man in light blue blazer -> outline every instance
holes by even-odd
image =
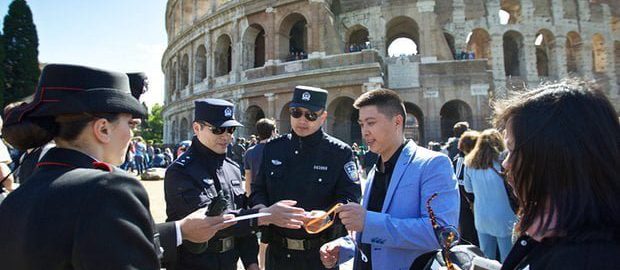
[[[384,88],[364,93],[356,100],[354,105],[359,111],[359,121],[363,136],[371,151],[379,154],[380,158],[369,174],[363,198],[362,205],[350,203],[339,208],[337,213],[347,230],[356,232],[356,243],[349,237],[340,238],[322,246],[320,253],[323,264],[329,269],[354,257],[354,270],[383,269],[409,269],[413,261],[421,254],[439,248],[425,204],[435,192],[439,196],[431,202],[439,225],[458,226],[459,204],[459,194],[450,159],[446,156],[419,146],[414,142],[404,138],[405,109],[402,101],[396,92]]]

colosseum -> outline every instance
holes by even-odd
[[[175,143],[192,137],[193,101],[199,98],[213,97],[227,99],[237,104],[236,116],[245,125],[237,135],[246,136],[254,132],[254,122],[263,117],[275,118],[281,131],[290,130],[288,106],[295,85],[317,86],[328,90],[326,131],[347,142],[359,142],[361,137],[353,102],[362,92],[385,86],[398,92],[406,102],[407,114],[406,135],[422,143],[443,140],[451,135],[451,127],[456,121],[467,120],[477,129],[486,128],[490,114],[489,100],[520,88],[573,75],[596,79],[608,89],[608,94],[619,109],[620,57],[620,0],[608,0],[335,0],[168,0],[166,11],[166,26],[168,45],[161,61],[165,76],[164,142]],[[411,53],[391,54],[391,46],[402,40]]]

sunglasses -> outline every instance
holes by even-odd
[[[457,230],[454,226],[442,226],[437,222],[436,217],[432,208],[431,205],[432,200],[439,196],[436,192],[426,201],[426,208],[429,214],[429,216],[436,237],[442,250],[442,256],[444,259],[446,266],[447,270],[456,270],[450,259],[450,248],[458,244],[460,238],[459,234]]]
[[[316,121],[321,113],[324,111],[322,110],[318,112],[305,111],[303,111],[299,108],[294,107],[289,109],[290,115],[294,118],[299,118],[303,115],[309,121]]]
[[[220,135],[224,133],[225,132],[229,132],[227,133],[232,134],[235,132],[236,128],[237,127],[218,127],[212,126],[204,122],[201,122],[200,124],[209,128],[210,131],[215,135]]]
[[[309,234],[317,234],[323,231],[328,228],[333,224],[336,219],[336,209],[343,205],[342,203],[338,203],[329,210],[323,214],[319,216],[313,218],[309,220],[304,223],[304,227],[305,231]],[[356,240],[353,240],[354,245],[355,244],[356,248],[360,253],[360,257],[363,262],[368,262],[368,258],[364,253],[359,247]]]

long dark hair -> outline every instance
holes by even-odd
[[[620,224],[620,173],[620,125],[617,113],[605,95],[596,85],[576,79],[570,79],[533,90],[496,103],[494,125],[500,129],[507,129],[513,138],[514,146],[509,157],[511,165],[506,174],[512,182],[521,206],[521,217],[516,229],[524,233],[528,228],[537,228],[536,235],[551,230],[557,234],[569,237],[575,237],[586,231],[616,230]]]

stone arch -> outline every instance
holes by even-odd
[[[565,46],[567,71],[570,74],[583,74],[582,59],[582,46],[583,42],[579,33],[572,31],[567,33]]]
[[[187,119],[188,118],[183,117],[180,122],[179,133],[180,137],[180,141],[186,140],[190,137],[188,137],[189,133],[189,123]]]
[[[283,106],[279,115],[280,117],[277,126],[279,129],[281,134],[285,134],[291,132],[290,114],[289,109],[289,107],[290,101]]]
[[[392,44],[396,39],[400,38],[404,38],[412,40],[415,44],[417,48],[417,54],[421,53],[420,52],[420,30],[418,25],[416,21],[409,17],[404,16],[400,16],[392,19],[386,24],[386,48],[389,49]],[[389,55],[388,51],[385,53]]]
[[[524,39],[521,33],[512,30],[506,32],[503,36],[504,67],[506,76],[526,76],[526,65],[525,56],[523,48],[524,43]]]
[[[506,12],[509,16],[507,23],[510,24],[516,24],[520,22],[521,20],[521,15],[522,9],[521,5],[520,0],[501,0],[500,11],[501,12],[502,11]]]
[[[345,51],[351,52],[360,51],[368,47],[369,41],[369,33],[367,28],[359,24],[352,27],[347,30],[347,34],[345,42]]]
[[[452,59],[456,59],[456,55],[457,51],[456,50],[455,39],[453,35],[449,33],[445,32],[444,33],[444,37],[451,52]]]
[[[292,13],[285,17],[280,24],[279,29],[279,53],[280,59],[289,60],[296,60],[294,55],[299,54],[306,56],[308,51],[308,22],[304,15],[297,13]]]
[[[593,64],[592,71],[598,73],[603,73],[606,71],[607,55],[605,45],[605,38],[599,33],[595,33],[592,38],[592,52]]]
[[[532,2],[534,5],[534,16],[539,17],[552,17],[552,5],[551,0],[537,0]]]
[[[576,0],[562,0],[563,2],[563,18],[566,19],[577,19],[578,17],[578,4],[577,6]]]
[[[181,16],[182,9],[179,7],[180,3],[181,2],[177,2],[174,7],[173,31],[174,31],[175,35],[180,33],[182,25]]]
[[[205,46],[201,44],[196,51],[195,58],[195,72],[194,76],[195,80],[195,83],[199,83],[203,81],[207,77],[206,70],[206,51]]]
[[[177,120],[173,120],[172,123],[172,127],[171,131],[172,143],[175,144],[179,142],[179,129]]]
[[[186,29],[190,27],[193,23],[194,16],[193,11],[193,1],[180,1],[182,4],[182,12],[183,28]]]
[[[221,34],[217,39],[214,53],[215,67],[215,76],[217,77],[227,75],[232,71],[232,45],[231,38],[226,34]]]
[[[257,133],[256,126],[256,122],[261,119],[265,118],[265,114],[263,110],[258,106],[257,105],[256,105],[249,106],[244,115],[244,119],[243,124],[246,132],[245,136],[249,136]]]
[[[264,28],[258,24],[251,24],[246,30],[243,37],[243,68],[244,70],[252,68],[261,67],[265,64],[266,53],[265,34]]]
[[[350,143],[354,142],[361,143],[361,129],[358,122],[359,112],[353,106],[354,101],[353,98],[344,96],[334,99],[327,108],[328,116],[328,123],[330,127],[331,133],[333,136],[345,142]]]
[[[425,141],[424,134],[424,115],[422,110],[418,106],[413,103],[409,102],[404,102],[405,109],[407,114],[405,125],[404,135],[406,138],[413,139],[416,143],[420,144]]]
[[[184,54],[181,61],[180,74],[180,88],[182,89],[188,86],[189,80],[189,56],[186,54]]]
[[[536,62],[537,72],[539,77],[551,77],[556,78],[557,76],[556,57],[557,53],[555,47],[555,37],[551,31],[547,29],[540,29],[536,35],[536,39],[534,41],[536,49]]]
[[[209,1],[201,0],[203,1],[196,1],[197,6],[195,7],[197,8],[196,12],[197,18],[200,18],[208,14],[210,10],[210,8]]]
[[[178,69],[178,63],[175,61],[172,66],[171,72],[172,70],[171,81],[171,95],[174,95],[178,93],[178,85],[177,81]]]
[[[466,121],[472,124],[472,110],[470,106],[465,102],[461,100],[456,99],[447,102],[443,105],[440,111],[441,125],[441,137],[443,141],[446,141],[449,137],[453,136],[453,127],[455,123],[462,121]]]
[[[338,16],[341,14],[342,10],[341,1],[339,0],[333,0],[330,6],[330,9],[334,16]]]
[[[488,32],[484,29],[480,28],[476,28],[471,32],[467,41],[467,50],[474,52],[475,59],[487,59],[487,68],[492,68],[492,59],[491,42],[491,38]]]

